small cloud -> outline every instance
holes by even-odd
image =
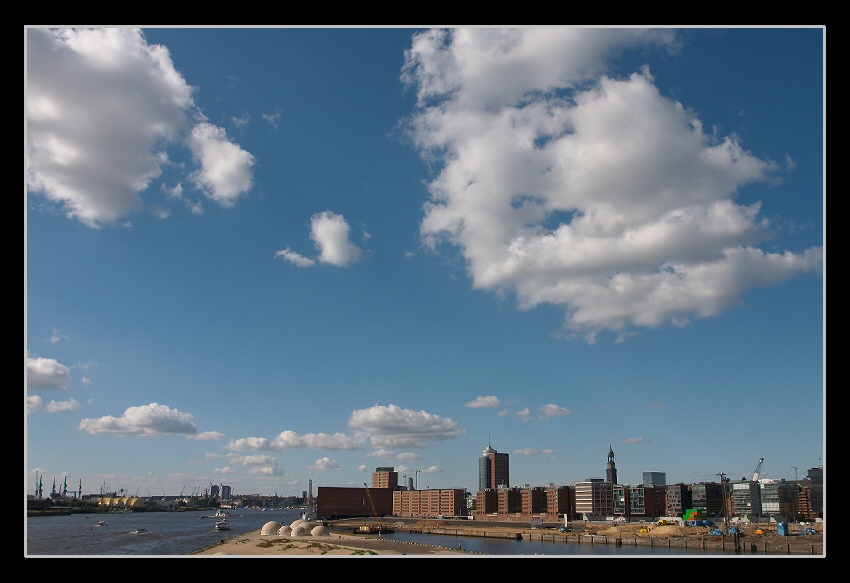
[[[65,340],[69,338],[69,336],[64,334],[60,334],[60,330],[54,328],[52,336],[51,335],[50,339],[51,344],[57,344],[61,340]]]
[[[475,400],[466,402],[464,406],[468,408],[478,408],[499,407],[501,404],[499,399],[495,396],[478,396]]]
[[[560,406],[553,404],[549,404],[539,407],[539,409],[541,412],[540,418],[543,420],[547,420],[554,417],[564,415],[568,415],[572,412],[568,408]]]
[[[71,411],[79,409],[82,405],[74,399],[72,398],[68,401],[57,401],[51,400],[46,406],[47,412],[51,413]]]
[[[288,246],[287,248],[276,252],[274,258],[282,257],[288,261],[299,267],[306,267],[313,266],[316,262],[312,259],[308,258],[293,251],[292,252]]]
[[[649,404],[649,407],[656,410],[659,410],[665,407],[666,407],[666,403],[660,402],[654,402]]]
[[[324,458],[317,459],[313,466],[308,466],[309,469],[320,470],[343,470],[339,463],[327,457],[322,457]]]
[[[277,129],[279,120],[281,119],[281,108],[277,107],[274,114],[262,114],[261,118],[275,129]]]
[[[534,418],[532,416],[528,407],[515,413],[522,421],[527,423],[530,422],[534,422]]]
[[[360,248],[348,240],[350,228],[343,216],[329,211],[323,211],[312,216],[311,237],[320,252],[319,261],[339,267],[344,267],[359,260],[363,252]]]
[[[648,439],[641,437],[632,437],[634,438],[629,438],[622,440],[622,443],[627,444],[641,443],[645,443],[649,441]]]
[[[28,395],[26,398],[26,407],[27,413],[31,413],[38,410],[42,407],[42,400],[40,396],[34,395]]]
[[[231,121],[235,126],[239,127],[243,127],[249,123],[251,118],[249,112],[244,112],[241,117],[231,116]]]
[[[188,439],[192,439],[200,441],[219,439],[224,439],[225,435],[219,432],[215,431],[209,431],[207,432],[202,432],[195,435],[191,435],[187,436]]]

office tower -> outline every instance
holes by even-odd
[[[509,454],[499,453],[488,444],[482,455],[479,459],[479,491],[483,491],[489,489],[494,489],[500,486],[509,486]]]

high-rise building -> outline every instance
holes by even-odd
[[[654,471],[649,471],[647,472],[643,472],[643,485],[652,487],[659,486],[666,486],[666,473],[662,472]]]
[[[398,489],[398,472],[395,471],[394,467],[377,467],[372,477],[372,488],[376,488],[396,490]]]
[[[499,453],[488,444],[482,455],[479,459],[479,485],[478,490],[483,491],[509,485],[509,454]]]

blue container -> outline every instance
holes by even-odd
[[[778,534],[781,536],[790,536],[789,525],[787,522],[781,522],[779,523],[778,524]]]

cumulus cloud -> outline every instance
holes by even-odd
[[[372,445],[379,447],[426,447],[432,442],[455,438],[467,432],[450,418],[444,418],[422,411],[415,411],[401,408],[392,404],[388,406],[375,406],[367,409],[355,410],[349,418],[348,425],[369,435]]]
[[[475,400],[471,401],[465,403],[464,406],[468,408],[476,408],[499,407],[501,403],[497,396],[478,396]]]
[[[738,137],[703,132],[702,122],[682,104],[660,94],[648,69],[622,79],[605,76],[608,60],[629,47],[674,45],[673,30],[568,28],[524,29],[458,29],[427,31],[414,36],[401,78],[418,92],[418,106],[408,120],[409,137],[423,156],[440,170],[429,186],[430,198],[419,231],[430,249],[456,248],[463,256],[474,288],[514,295],[521,310],[547,303],[564,307],[564,331],[593,342],[601,331],[613,331],[623,340],[641,327],[685,326],[693,319],[713,316],[740,304],[742,293],[753,287],[772,285],[801,274],[822,271],[822,248],[767,253],[756,246],[773,237],[769,222],[759,216],[760,204],[740,205],[733,200],[739,189],[748,183],[773,181],[781,165],[747,152]]]
[[[530,408],[527,407],[515,413],[522,421],[527,423],[535,421],[533,416],[530,411]]]
[[[324,211],[314,215],[311,220],[311,236],[316,246],[320,251],[319,261],[340,267],[342,267],[359,260],[362,255],[362,250],[348,239],[350,228],[343,216],[329,211]]]
[[[61,364],[55,359],[27,356],[27,390],[31,391],[47,389],[64,390],[69,389],[71,384],[70,371],[68,367]]]
[[[350,241],[349,237],[350,227],[343,216],[329,211],[324,211],[311,216],[311,238],[320,254],[317,259],[319,262],[340,267],[344,267],[356,262],[362,257],[363,253],[362,249]],[[299,267],[309,267],[315,265],[316,260],[300,254],[287,247],[275,253],[275,258],[281,257]],[[371,237],[364,232],[364,239]]]
[[[321,470],[344,470],[339,463],[327,457],[322,457],[324,458],[317,459],[314,465],[308,467],[308,469]]]
[[[267,455],[254,455],[242,456],[232,455],[228,457],[231,464],[242,466],[260,466],[273,465],[277,463],[276,459],[274,457]]]
[[[540,418],[543,420],[547,420],[554,417],[564,415],[568,415],[572,412],[568,408],[560,406],[553,404],[549,404],[539,407],[539,409],[541,412]]]
[[[313,449],[342,450],[351,450],[363,448],[365,438],[347,436],[341,433],[336,433],[332,435],[323,433],[309,434],[300,434],[288,430],[280,433],[272,440],[259,437],[250,437],[231,440],[227,447],[229,451],[267,451],[278,452],[290,449],[308,448]]]
[[[26,400],[26,411],[28,414],[38,410],[42,407],[43,403],[41,397],[34,395],[27,395]]]
[[[67,401],[59,401],[51,400],[45,407],[47,412],[52,413],[71,411],[77,410],[82,406],[79,402],[72,398]]]
[[[640,443],[644,443],[649,441],[649,440],[643,437],[632,437],[634,438],[629,438],[622,440],[622,443],[627,444]]]
[[[150,437],[163,435],[178,434],[192,436],[197,433],[197,426],[191,420],[193,415],[152,402],[150,405],[131,407],[127,409],[121,417],[106,416],[99,418],[85,418],[80,421],[78,428],[92,434],[112,434],[130,436]]]
[[[142,196],[150,197],[158,190],[148,190],[152,182],[160,178],[165,167],[179,171],[179,165],[171,163],[168,147],[186,147],[193,156],[195,168],[187,178],[209,197],[225,207],[251,188],[254,157],[227,139],[223,130],[207,122],[192,101],[192,88],[175,68],[167,47],[148,44],[141,30],[126,28],[70,29],[29,28],[26,32],[26,66],[27,180],[29,192],[40,194],[63,210],[67,216],[94,228],[129,223],[122,218],[145,207]],[[151,211],[163,218],[170,214],[161,202],[151,201]]]
[[[190,176],[194,184],[210,198],[225,207],[233,206],[238,197],[252,188],[253,177],[251,169],[255,162],[255,157],[228,140],[224,129],[203,121],[194,127],[188,139],[188,144],[201,167]]]

